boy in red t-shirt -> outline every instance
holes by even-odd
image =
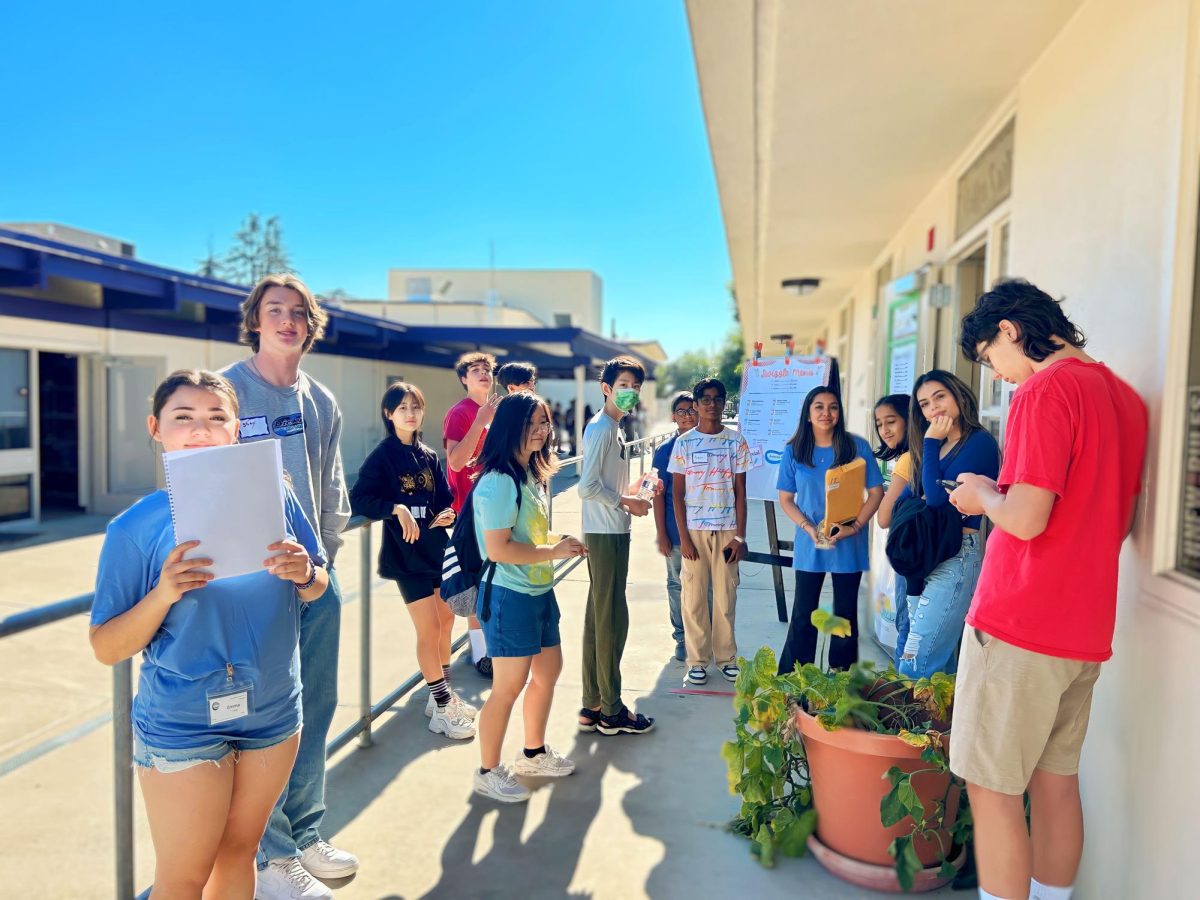
[[[981,898],[1069,900],[1082,851],[1083,821],[1077,772],[1099,665],[1111,656],[1120,547],[1132,528],[1148,433],[1147,408],[1130,386],[1082,351],[1086,339],[1051,297],[1026,281],[1012,280],[996,285],[961,322],[961,348],[966,359],[991,367],[999,378],[1018,385],[1009,412],[1003,463],[998,481],[969,473],[949,499],[964,515],[986,514],[994,525],[963,637],[951,733],[951,769],[967,781],[975,829]],[[1022,793],[1030,794],[1031,829],[1027,832]]]
[[[471,352],[461,355],[455,365],[456,374],[468,395],[446,413],[443,423],[443,445],[446,452],[448,476],[453,498],[452,505],[456,513],[460,513],[479,467],[476,462],[500,398],[491,394],[494,382],[495,358],[486,352]],[[469,619],[469,635],[472,658],[478,672],[485,677],[491,678],[491,660],[488,656],[484,635],[476,618],[472,615]]]

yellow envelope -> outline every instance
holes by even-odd
[[[846,524],[856,519],[865,503],[866,477],[866,461],[860,456],[843,466],[831,467],[826,473],[825,483],[826,495],[826,514],[820,525],[819,533],[823,536],[828,536],[833,526]]]

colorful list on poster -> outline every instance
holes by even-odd
[[[750,447],[751,467],[747,476],[747,494],[748,498],[775,501],[778,496],[776,485],[778,468],[788,441],[796,430],[804,398],[811,389],[827,382],[829,362],[827,357],[774,357],[745,362],[739,406],[739,428]]]

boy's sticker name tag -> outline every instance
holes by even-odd
[[[209,716],[209,725],[215,725],[247,716],[249,712],[249,690],[240,690],[234,692],[208,698]]]
[[[241,418],[239,426],[239,437],[243,440],[250,438],[266,436],[270,433],[266,416],[257,416]]]

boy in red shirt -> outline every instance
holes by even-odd
[[[1083,821],[1077,772],[1099,665],[1111,656],[1120,547],[1132,528],[1148,433],[1147,408],[1131,387],[1082,351],[1086,339],[1051,297],[1026,281],[1012,280],[995,286],[962,321],[961,349],[967,359],[991,367],[1000,378],[1019,386],[1011,400],[1000,480],[965,474],[949,499],[964,515],[986,514],[994,524],[963,638],[951,734],[950,767],[967,781],[974,825],[981,898],[1069,900],[1082,851]],[[1027,832],[1022,794],[1029,790],[1032,826]]]
[[[467,392],[466,396],[446,413],[443,424],[443,442],[447,458],[448,478],[451,488],[455,513],[460,513],[479,467],[476,462],[501,397],[492,395],[496,359],[486,352],[470,352],[460,356],[455,365],[456,375]],[[491,660],[488,656],[484,634],[476,618],[472,615],[469,619],[469,635],[472,658],[478,672],[488,679],[492,676]]]

